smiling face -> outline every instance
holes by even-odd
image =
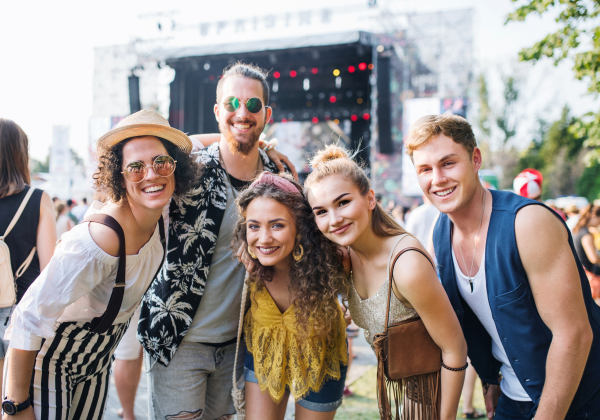
[[[320,231],[330,240],[342,246],[348,246],[353,244],[366,230],[371,228],[371,216],[376,204],[374,191],[370,189],[366,196],[362,195],[354,183],[344,177],[337,175],[331,175],[313,184],[309,188],[307,197],[314,214]]]
[[[466,207],[474,197],[480,184],[477,172],[481,166],[481,154],[478,148],[475,148],[471,156],[463,146],[453,141],[450,137],[441,134],[432,138],[423,146],[413,152],[413,162],[415,166],[420,186],[426,196],[439,211],[449,214],[458,212]]]
[[[221,103],[215,104],[214,110],[219,125],[219,129],[227,141],[231,152],[235,154],[248,155],[257,145],[260,135],[263,131],[266,122],[270,120],[272,111],[271,108],[266,108],[264,102],[262,109],[256,113],[250,113],[245,104],[248,99],[253,98],[258,98],[263,102],[263,88],[261,83],[257,80],[239,76],[231,76],[224,80],[222,87]],[[236,96],[240,101],[240,106],[235,112],[230,112],[225,109],[222,103],[229,96]]]
[[[257,197],[249,204],[246,210],[246,235],[248,245],[263,266],[290,265],[292,261],[292,253],[295,247],[297,230],[294,219],[288,208],[276,200],[265,197]]]
[[[175,187],[175,175],[174,173],[166,177],[161,177],[154,172],[153,165],[154,159],[158,156],[168,155],[167,150],[159,139],[153,136],[145,136],[131,139],[123,146],[122,155],[123,155],[122,172],[130,163],[141,162],[147,167],[147,173],[145,178],[142,182],[134,183],[123,177],[123,181],[127,192],[127,199],[130,206],[137,206],[153,210],[161,209],[166,205],[173,194]]]

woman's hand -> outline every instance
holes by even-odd
[[[248,272],[251,272],[254,268],[255,264],[253,259],[250,256],[245,246],[241,245],[236,255],[238,260],[239,261],[243,264]]]
[[[35,420],[34,412],[32,406],[31,406],[21,412],[16,414],[12,416],[8,416],[7,414],[3,414],[2,419],[3,420]]]
[[[286,171],[283,165],[285,163],[291,171],[293,176],[295,180],[298,180],[298,175],[295,166],[291,162],[288,157],[275,149],[271,149],[266,153],[271,160],[276,165],[280,172]]]

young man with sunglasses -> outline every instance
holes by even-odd
[[[264,170],[278,172],[277,167],[259,147],[259,137],[272,114],[269,104],[269,87],[266,80],[266,72],[257,67],[238,63],[226,69],[217,86],[217,102],[214,109],[221,134],[220,140],[199,152],[198,159],[204,166],[203,174],[196,190],[180,200],[172,202],[169,210],[168,253],[163,269],[144,298],[140,318],[138,337],[145,349],[146,367],[151,369],[149,376],[149,403],[150,419],[210,419],[233,418],[235,411],[231,395],[233,372],[242,288],[245,275],[245,267],[236,261],[230,246],[234,226],[237,219],[235,200],[239,192],[246,187]],[[242,378],[243,352],[239,353],[237,378]]]
[[[441,213],[433,231],[433,241],[441,280],[461,324],[468,347],[468,353],[474,367],[482,380],[488,419],[561,419],[600,418],[600,310],[593,300],[587,278],[575,251],[570,232],[560,217],[541,203],[509,192],[486,190],[477,175],[483,161],[471,128],[464,118],[453,115],[436,115],[420,118],[410,130],[406,146],[416,168],[419,183],[424,193]]]

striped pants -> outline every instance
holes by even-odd
[[[109,386],[110,370],[114,351],[126,330],[128,322],[113,326],[103,334],[92,333],[87,330],[89,323],[67,323],[60,324],[53,339],[45,340],[41,349],[37,355],[31,388],[35,416],[36,420],[58,420],[85,419],[89,420],[102,419],[104,414]]]

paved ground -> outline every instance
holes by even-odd
[[[351,384],[363,375],[368,369],[376,364],[376,360],[375,355],[366,341],[361,329],[359,337],[354,340],[354,351],[356,356],[348,374],[347,384]],[[146,373],[142,373],[135,403],[135,411],[137,420],[148,420],[147,382]],[[114,383],[111,376],[111,382],[105,417],[106,420],[118,420],[117,411],[120,407]],[[294,401],[290,398],[286,414],[286,420],[293,420],[294,408]]]

